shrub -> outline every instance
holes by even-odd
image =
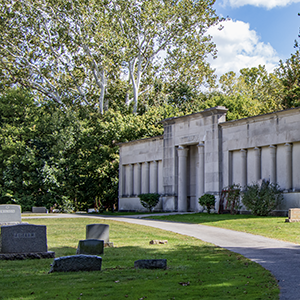
[[[282,191],[280,189],[279,185],[275,183],[270,183],[269,181],[263,180],[261,184],[256,184],[248,185],[242,197],[242,201],[246,208],[250,210],[254,215],[262,216],[266,216],[270,214],[270,212],[274,209],[280,204],[283,199]]]
[[[149,212],[152,212],[153,208],[157,205],[159,201],[160,195],[156,193],[148,193],[144,194],[141,194],[137,196],[140,198],[140,203],[141,201],[142,206],[149,210]]]
[[[207,212],[210,213],[210,211],[213,207],[214,209],[215,203],[215,196],[210,194],[206,194],[202,195],[199,199],[199,204],[207,209]]]

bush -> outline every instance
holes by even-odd
[[[149,193],[145,194],[141,194],[137,196],[140,198],[140,203],[141,201],[142,206],[149,210],[149,212],[152,212],[153,208],[157,205],[159,201],[160,195],[156,193]]]
[[[275,183],[270,183],[269,181],[263,180],[261,184],[248,185],[242,197],[242,201],[246,208],[250,210],[254,215],[262,216],[266,216],[280,204],[283,199],[282,191],[280,189],[279,185]]]
[[[214,209],[215,203],[215,196],[210,194],[205,194],[199,198],[199,204],[207,209],[207,212],[210,213],[210,211],[213,207]]]

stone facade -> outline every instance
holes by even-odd
[[[155,210],[172,211],[199,211],[198,198],[205,193],[214,194],[218,200],[222,188],[234,183],[243,185],[254,183],[263,178],[278,183],[284,191],[284,203],[277,210],[287,212],[290,207],[300,207],[300,108],[291,109],[273,113],[232,121],[226,122],[227,108],[218,106],[201,112],[185,116],[163,120],[164,130],[163,136],[124,143],[120,145],[119,204],[119,210],[144,210],[139,201],[138,194],[150,192],[162,194],[160,202]]]

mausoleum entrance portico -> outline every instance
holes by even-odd
[[[200,207],[198,201],[198,200],[204,193],[204,144],[202,141],[201,143],[189,145],[181,145],[177,147],[178,157],[178,166],[177,173],[178,183],[177,181],[178,189],[178,211],[199,211]]]

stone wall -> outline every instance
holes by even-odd
[[[120,146],[119,184],[119,210],[146,210],[140,203],[138,195],[144,193],[156,193],[163,194],[163,181],[162,174],[163,165],[162,161],[163,155],[163,136],[156,137],[122,144]],[[156,209],[160,210],[163,208],[160,202]]]

